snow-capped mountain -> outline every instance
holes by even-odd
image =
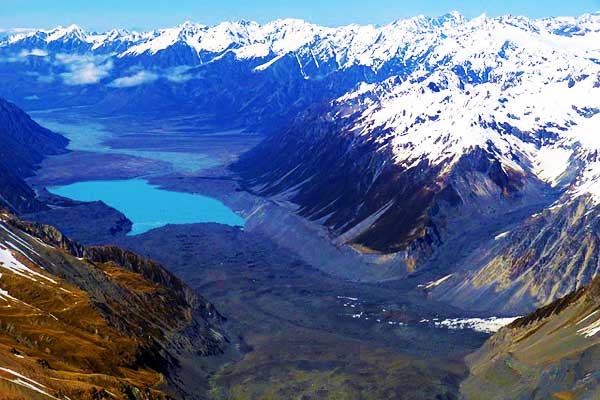
[[[243,159],[238,168],[253,188],[265,194],[282,196],[300,205],[300,213],[329,227],[335,237],[363,251],[393,254],[383,257],[378,263],[396,265],[398,275],[436,267],[441,277],[459,268],[479,268],[487,265],[485,279],[469,280],[471,285],[491,290],[506,290],[525,302],[513,306],[487,303],[479,298],[482,308],[525,311],[585,284],[594,274],[591,265],[563,278],[558,286],[551,266],[530,265],[535,271],[512,271],[509,285],[501,287],[497,284],[508,275],[498,269],[508,266],[509,254],[527,251],[526,243],[534,243],[531,236],[516,233],[518,241],[494,243],[496,235],[519,223],[532,235],[526,218],[549,206],[571,210],[571,202],[583,200],[589,210],[597,209],[600,171],[597,163],[600,128],[600,66],[598,62],[598,16],[537,21],[514,17],[480,18],[442,28],[444,34],[405,44],[406,51],[416,55],[414,67],[379,81],[361,83],[326,106],[306,113],[282,134],[268,140]],[[561,237],[552,235],[540,241],[540,254],[554,247]],[[445,297],[459,299],[457,292],[463,291],[460,273],[444,285],[460,285]],[[518,295],[532,280],[539,283],[540,292],[528,297]],[[486,264],[490,256],[498,256],[493,264]]]
[[[300,62],[306,62],[310,56],[317,69],[333,60],[338,68],[348,68],[354,65],[366,65],[376,70],[392,59],[408,61],[429,52],[432,46],[465,46],[471,38],[480,40],[482,34],[496,28],[502,31],[511,30],[515,40],[522,40],[534,34],[541,41],[548,39],[556,42],[557,37],[576,39],[569,42],[563,39],[562,44],[589,52],[589,57],[598,57],[599,50],[593,45],[598,38],[600,15],[588,14],[578,18],[553,18],[537,20],[509,16],[497,18],[479,17],[469,21],[455,11],[441,17],[433,18],[421,16],[397,21],[381,27],[352,25],[335,28],[322,27],[301,20],[285,19],[263,24],[244,20],[209,26],[188,21],[176,27],[140,33],[117,29],[102,33],[86,32],[78,26],[60,27],[49,30],[26,30],[4,32],[4,39],[0,44],[3,49],[31,48],[87,51],[95,53],[112,53],[121,58],[140,56],[144,54],[151,55],[177,47],[186,49],[195,53],[200,63],[206,63],[231,52],[237,59],[268,58],[268,66],[263,65],[263,69],[274,64],[279,56],[296,51]],[[490,43],[490,40],[471,43],[463,54]],[[502,37],[504,32],[494,32],[494,38]]]
[[[143,109],[157,103],[152,95],[167,90],[182,103],[194,103],[200,111],[211,107],[211,103],[225,103],[228,114],[281,114],[293,106],[295,113],[314,103],[332,100],[353,90],[361,83],[374,84],[393,77],[420,79],[433,71],[443,74],[441,67],[463,66],[465,78],[484,80],[497,63],[496,50],[524,63],[540,49],[549,57],[557,50],[564,59],[573,54],[578,62],[598,63],[600,51],[594,44],[600,40],[600,15],[592,14],[580,17],[533,20],[511,16],[496,18],[481,17],[469,20],[455,12],[436,18],[418,17],[396,21],[381,27],[352,25],[335,28],[324,27],[291,18],[264,24],[242,20],[210,26],[187,22],[176,27],[139,33],[116,29],[104,33],[87,32],[75,25],[47,30],[27,29],[3,32],[0,36],[0,72],[19,80],[19,85],[5,81],[0,87],[3,93],[29,107],[43,107],[51,104],[78,105],[92,103],[116,107],[128,103],[131,110]],[[517,65],[502,63],[506,75]],[[48,97],[58,86],[68,86],[68,93],[63,90]],[[282,104],[267,108],[259,99]],[[124,90],[132,92],[127,102],[122,102]],[[558,60],[542,64],[557,65]]]
[[[530,176],[552,187],[573,183],[572,195],[594,191],[596,179],[594,171],[579,174],[581,179],[574,182],[569,174],[576,158],[589,160],[597,148],[595,132],[600,125],[600,66],[597,62],[598,48],[591,43],[598,38],[598,32],[587,27],[586,33],[574,36],[553,33],[563,24],[509,17],[494,19],[481,17],[444,29],[447,33],[437,37],[427,36],[427,44],[417,41],[404,44],[411,54],[418,54],[419,63],[413,69],[376,83],[360,83],[356,89],[333,101],[326,113],[346,138],[351,137],[352,141],[368,143],[373,154],[386,154],[387,162],[406,172],[423,167],[440,169],[436,176],[436,183],[451,174],[455,165],[466,155],[480,148],[498,162],[503,172],[518,178]],[[294,166],[290,170],[280,170],[282,176],[293,170]],[[593,16],[587,16],[580,19],[588,22]],[[313,181],[303,185],[314,187]]]
[[[86,32],[77,26],[4,33],[0,43],[0,74],[8,78],[0,81],[0,93],[30,108],[91,105],[96,113],[207,114],[230,125],[249,126],[268,132],[270,137],[235,166],[255,192],[282,197],[299,205],[299,213],[328,227],[338,242],[351,244],[361,251],[386,255],[378,261],[390,266],[392,277],[438,267],[443,277],[463,261],[470,249],[493,247],[499,256],[513,252],[494,243],[495,236],[544,208],[566,206],[583,198],[591,211],[600,201],[600,140],[600,13],[536,20],[514,16],[465,18],[456,12],[438,18],[416,17],[377,27],[353,25],[331,28],[291,19],[262,24],[248,21],[225,22],[211,27],[190,22],[175,27],[140,33],[115,30],[104,33]],[[460,279],[460,273],[441,287]]]
[[[495,20],[475,20],[448,36],[423,59],[423,66],[435,66],[429,71],[425,68],[418,69],[403,80],[361,86],[336,101],[341,112],[333,117],[342,121],[347,115],[346,109],[359,107],[358,116],[352,115],[352,130],[359,135],[381,132],[376,142],[380,149],[391,147],[396,165],[412,168],[425,159],[433,166],[450,160],[450,166],[469,150],[477,147],[489,149],[502,163],[503,167],[523,173],[528,169],[541,180],[554,186],[565,184],[566,174],[574,158],[589,160],[600,144],[597,132],[600,127],[600,65],[596,59],[599,50],[586,35],[567,38],[543,31],[522,19],[503,18]],[[573,195],[600,190],[594,186],[599,178],[587,170]]]

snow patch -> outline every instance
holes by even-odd
[[[434,321],[434,325],[437,327],[455,330],[469,329],[480,332],[489,333],[497,332],[501,328],[509,324],[520,317],[512,317],[502,318],[498,317],[482,318],[460,318],[446,319],[439,321]]]
[[[587,326],[583,328],[577,329],[577,333],[581,335],[589,338],[595,336],[600,330],[600,318]],[[596,310],[580,320],[576,323],[578,325],[589,319],[597,314],[599,310]]]
[[[419,284],[417,287],[419,288],[430,289],[440,285],[452,277],[455,274],[449,274],[435,281],[431,281],[425,284]]]
[[[44,385],[15,371],[4,367],[0,367],[0,371],[1,371],[12,376],[8,378],[0,375],[0,379],[5,380],[34,391],[46,396],[49,398],[59,400],[61,400],[51,395],[46,391],[47,387]]]
[[[510,234],[510,231],[505,231],[507,232],[503,232],[499,234],[494,237],[495,240],[499,240],[506,237]]]
[[[28,267],[23,264],[15,258],[11,251],[0,244],[0,267],[8,270],[15,274],[20,276],[37,282],[37,278],[41,278],[54,284],[58,284],[58,282],[53,279],[35,271]]]

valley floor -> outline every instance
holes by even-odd
[[[42,196],[55,204],[54,210],[28,215],[30,219],[53,224],[74,238],[88,244],[117,244],[159,261],[214,303],[228,319],[229,328],[238,335],[242,359],[214,371],[210,378],[213,397],[233,399],[323,398],[340,399],[406,399],[457,398],[459,383],[468,375],[463,357],[479,347],[490,335],[468,329],[456,330],[435,326],[444,319],[465,317],[460,310],[430,300],[426,292],[416,286],[429,278],[423,277],[396,282],[374,283],[385,278],[388,271],[379,271],[351,249],[334,245],[325,232],[295,215],[291,206],[276,199],[264,199],[240,190],[235,178],[220,167],[260,141],[260,136],[210,126],[208,116],[204,120],[156,121],[149,119],[140,123],[117,119],[100,120],[63,110],[59,112],[34,113],[35,118],[56,130],[71,129],[76,133],[84,129],[96,139],[78,141],[70,154],[47,159],[36,177],[29,180]],[[168,190],[201,193],[219,199],[246,219],[245,229],[216,224],[168,225],[139,235],[128,236],[129,223],[121,213],[101,203],[82,203],[56,197],[44,191],[44,187],[88,180],[126,179],[144,177]]]

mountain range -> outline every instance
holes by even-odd
[[[336,28],[323,27],[299,20],[286,19],[262,25],[248,21],[225,22],[212,27],[188,22],[176,27],[141,33],[116,30],[102,33],[86,32],[77,26],[47,30],[5,31],[0,40],[0,75],[4,77],[0,89],[20,105],[29,109],[94,104],[95,111],[110,114],[160,110],[164,113],[212,113],[220,120],[247,126],[261,123],[261,130],[275,129],[309,105],[327,103],[356,89],[360,83],[380,83],[391,77],[405,78],[421,70],[425,74],[457,64],[466,79],[485,79],[493,64],[474,63],[470,56],[485,48],[480,36],[493,31],[488,50],[500,51],[505,42],[521,45],[529,38],[533,39],[529,54],[541,46],[559,51],[573,47],[582,58],[591,62],[600,58],[593,44],[598,37],[598,14],[591,14],[576,18],[557,18],[537,20],[510,16],[495,18],[483,16],[469,21],[455,12],[436,18],[418,17],[396,21],[382,27],[353,25]],[[572,41],[576,46],[564,46]]]
[[[399,20],[384,26],[323,27],[298,20],[280,20],[262,25],[251,21],[225,22],[211,27],[190,22],[171,28],[139,33],[117,30],[102,33],[88,32],[76,26],[46,30],[5,31],[0,36],[0,93],[27,110],[76,107],[91,115],[181,116],[212,121],[223,126],[262,131],[267,138],[229,167],[240,179],[240,189],[284,204],[322,229],[331,242],[359,254],[375,271],[371,280],[431,279],[420,287],[428,298],[487,315],[523,315],[542,308],[501,330],[472,359],[472,372],[462,391],[472,398],[483,391],[497,393],[496,398],[546,398],[584,398],[594,391],[593,362],[584,361],[595,355],[595,316],[599,251],[600,185],[600,46],[600,14],[539,19],[514,16],[465,18],[456,12],[437,18],[421,17]],[[45,207],[22,180],[33,173],[42,157],[65,152],[66,140],[40,127],[9,102],[0,102],[0,128],[10,127],[0,138],[3,150],[0,166],[0,201],[12,212],[28,212]],[[84,264],[117,264],[116,277],[141,272],[127,262],[135,255],[111,248],[81,250]],[[198,323],[205,327],[202,337],[213,351],[226,345],[205,314]],[[574,361],[581,367],[573,375],[569,369]],[[515,378],[517,388],[505,390]],[[15,222],[26,234],[34,234]]]
[[[596,267],[563,267],[572,271],[566,278],[546,277],[547,268],[556,270],[554,257],[546,256],[532,268],[526,261],[521,268],[508,267],[508,259],[529,257],[518,247],[535,240],[538,253],[557,248],[559,236],[531,237],[550,222],[538,218],[544,209],[559,218],[576,204],[595,214],[599,190],[598,145],[593,133],[600,127],[600,51],[594,44],[600,40],[600,14],[534,20],[516,16],[466,18],[455,12],[436,18],[422,17],[400,20],[381,27],[352,25],[338,28],[323,27],[298,20],[280,20],[262,25],[251,21],[225,22],[212,27],[188,22],[176,27],[141,33],[118,30],[91,34],[78,27],[6,32],[0,44],[0,90],[28,108],[87,106],[96,114],[134,113],[207,116],[230,126],[262,129],[269,137],[232,167],[245,179],[245,187],[261,195],[278,196],[298,205],[298,213],[327,227],[334,241],[351,245],[361,253],[382,255],[389,279],[432,270],[440,277],[455,274],[432,294],[465,307],[475,297],[478,309],[515,313],[541,305],[588,283]],[[507,301],[500,305],[487,293],[501,293]],[[584,246],[578,255],[596,251]],[[537,217],[536,232],[529,229]]]

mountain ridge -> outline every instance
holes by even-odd
[[[598,396],[597,356],[598,352],[598,301],[600,278],[596,277],[585,286],[504,327],[484,344],[480,350],[467,357],[470,366],[471,374],[461,385],[461,392],[466,399],[478,399],[483,392],[490,399],[542,399],[551,397],[561,399],[590,399]]]
[[[68,140],[64,137],[42,127],[36,123],[26,114],[15,105],[0,98],[0,204],[14,211],[23,212],[39,211],[44,208],[43,204],[36,199],[36,195],[22,180],[33,175],[44,157],[65,153]]]
[[[223,318],[214,307],[158,264],[113,246],[84,247],[66,237],[54,227],[22,221],[9,213],[1,213],[0,218],[0,302],[5,303],[0,309],[3,316],[0,328],[0,358],[4,367],[0,372],[0,390],[15,399],[40,393],[52,398],[98,399],[107,397],[144,400],[173,398],[202,398],[208,389],[207,379],[197,379],[207,372],[205,358],[211,356],[220,357],[228,348],[228,340],[222,332]]]
[[[120,58],[129,54],[140,54],[147,51],[154,53],[163,50],[179,41],[185,42],[191,47],[209,52],[216,52],[272,42],[269,48],[277,54],[293,51],[309,43],[317,36],[331,36],[349,34],[355,39],[358,31],[364,35],[369,31],[378,34],[393,30],[424,33],[447,26],[454,27],[470,24],[474,26],[482,25],[494,21],[505,22],[516,27],[538,32],[542,31],[569,36],[583,35],[597,31],[596,20],[600,12],[584,14],[578,17],[552,17],[533,19],[521,16],[508,15],[496,17],[489,17],[485,14],[469,19],[465,18],[456,10],[437,17],[418,16],[410,18],[399,19],[384,25],[367,25],[353,24],[336,27],[326,27],[299,19],[289,18],[279,19],[262,24],[249,20],[226,21],[213,25],[207,25],[190,21],[186,21],[176,27],[158,29],[141,32],[118,29],[113,29],[105,32],[87,31],[75,24],[65,27],[58,27],[51,29],[6,30],[4,34],[6,38],[1,44],[10,45],[33,38],[43,43],[78,41],[92,45],[91,50],[101,49],[112,41],[133,44],[133,48],[119,54]],[[259,56],[265,53],[247,52],[240,57]],[[291,39],[284,36],[289,32],[303,32]],[[200,45],[203,39],[214,43],[204,48]],[[283,30],[282,37],[277,35]],[[200,34],[206,32],[206,38]]]

